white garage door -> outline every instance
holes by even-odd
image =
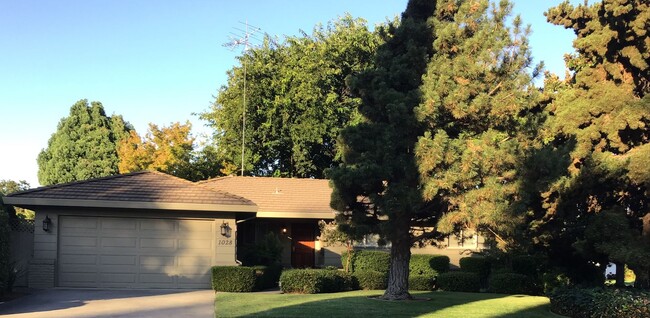
[[[210,267],[216,262],[215,243],[217,227],[213,220],[192,220],[62,216],[59,219],[59,232],[58,285],[62,287],[150,288],[210,288]]]

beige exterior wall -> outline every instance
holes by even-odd
[[[222,212],[167,211],[122,209],[114,210],[109,209],[59,208],[49,208],[42,209],[34,208],[36,211],[35,222],[33,258],[29,264],[28,284],[29,288],[49,288],[58,286],[58,279],[57,275],[58,269],[59,242],[60,232],[59,222],[61,216],[89,216],[112,217],[145,218],[190,219],[210,220],[214,221],[215,226],[219,227],[223,222],[227,222],[233,235],[228,239],[233,240],[232,244],[222,245],[217,245],[214,252],[216,260],[213,265],[237,265],[235,257],[235,236],[236,230],[235,213]],[[50,218],[52,223],[48,232],[43,231],[42,223],[46,216]],[[217,230],[217,236],[221,236]]]

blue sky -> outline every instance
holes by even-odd
[[[244,21],[261,28],[266,33],[280,37],[298,34],[299,30],[310,32],[317,23],[325,23],[346,13],[366,19],[371,26],[400,14],[405,8],[407,0],[253,1],[211,1],[41,0],[0,0],[0,179],[26,180],[33,186],[38,186],[36,157],[56,128],[60,119],[68,115],[69,107],[82,98],[102,102],[108,114],[120,114],[133,125],[140,134],[145,134],[149,122],[161,125],[191,120],[195,135],[211,133],[194,114],[208,109],[219,87],[226,83],[226,71],[235,66],[237,51],[232,51],[222,46]],[[573,32],[546,23],[543,12],[561,0],[515,0],[515,13],[522,15],[524,23],[532,25],[533,33],[530,39],[536,63],[543,59],[549,71],[564,74],[563,54],[572,51]]]

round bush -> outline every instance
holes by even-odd
[[[445,291],[472,292],[478,292],[480,289],[480,279],[478,274],[469,272],[448,272],[439,274],[436,280],[437,287]]]
[[[434,290],[434,285],[435,277],[431,275],[409,275],[409,290],[429,291]]]
[[[358,271],[353,273],[354,278],[355,277],[358,284],[359,288],[366,290],[386,289],[388,277],[387,273],[376,271]]]
[[[459,263],[460,267],[463,272],[467,272],[476,273],[479,277],[480,280],[486,280],[490,273],[491,263],[487,258],[483,257],[465,257],[460,259]]]
[[[351,272],[364,271],[371,271],[386,272],[387,274],[390,264],[390,257],[389,253],[383,251],[365,250],[358,250],[352,252],[351,267]],[[347,252],[344,252],[341,257],[342,264],[345,264],[347,257]]]
[[[513,273],[501,273],[499,274],[493,274],[490,279],[489,286],[489,291],[493,293],[510,294],[534,294],[534,289],[529,277],[525,275],[521,274]]]
[[[214,266],[212,269],[212,286],[215,291],[230,292],[250,292],[255,289],[256,281],[256,274],[254,268],[241,266]]]
[[[447,272],[449,269],[449,263],[450,261],[448,256],[440,255],[415,254],[411,256],[409,267],[411,275],[429,275],[436,276],[440,273]]]

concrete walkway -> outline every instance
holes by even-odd
[[[58,318],[124,317],[132,318],[159,317],[168,317],[205,318],[214,316],[214,290],[114,290],[92,289],[57,289],[31,291],[28,295],[0,304],[0,315],[4,318],[35,318],[39,317]]]

